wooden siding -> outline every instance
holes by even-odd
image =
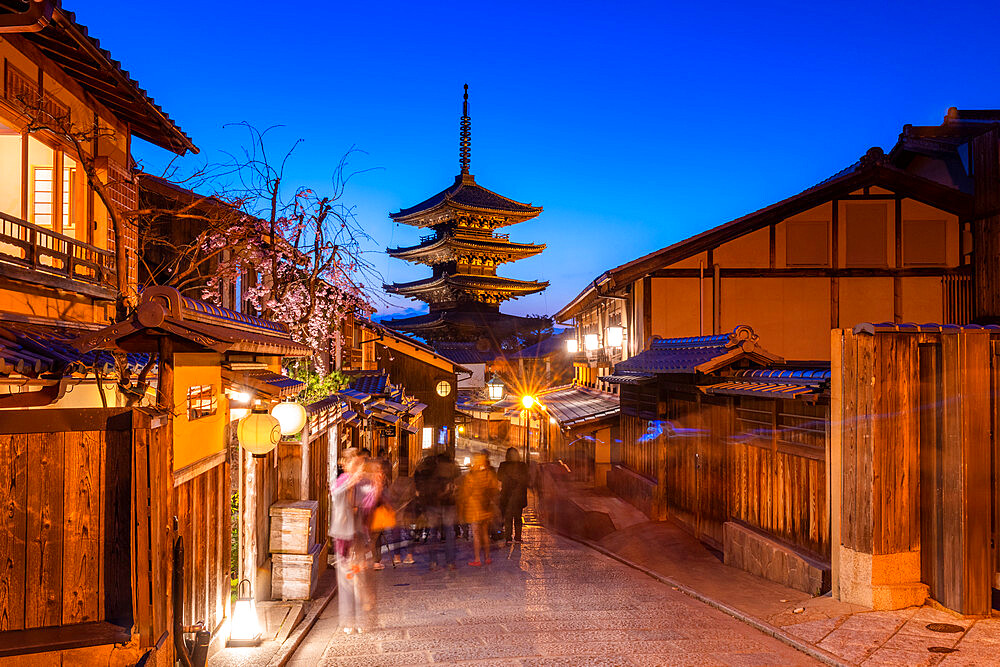
[[[202,620],[210,631],[216,630],[226,614],[230,587],[230,531],[229,466],[224,462],[175,488],[179,535],[185,543],[183,623],[189,625]]]
[[[624,414],[621,418],[621,457],[608,477],[610,485],[621,486],[619,493],[653,516],[665,511],[701,539],[718,548],[722,545],[724,523],[734,520],[827,562],[831,555],[829,503],[827,489],[826,436],[829,420],[827,406],[796,401],[742,397],[708,397],[693,393],[669,392],[661,420],[650,420]],[[644,480],[655,489],[653,499],[647,498],[649,491],[628,475]]]

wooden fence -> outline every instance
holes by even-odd
[[[827,562],[830,557],[830,526],[826,463],[828,407],[797,400],[702,395],[693,384],[686,393],[675,387],[663,402],[664,416],[657,420],[642,418],[624,405],[621,419],[622,457],[609,475],[609,487],[656,519],[669,514],[701,539],[718,548],[723,547],[725,522],[733,520]]]

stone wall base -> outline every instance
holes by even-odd
[[[758,576],[813,595],[818,595],[830,588],[830,566],[799,553],[787,546],[749,528],[733,522],[726,522],[724,526],[724,559],[726,564],[749,572]]]
[[[836,596],[843,601],[878,610],[893,610],[924,604],[929,594],[929,587],[920,581],[920,550],[889,554],[872,555],[840,546],[839,592]]]

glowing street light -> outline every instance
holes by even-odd
[[[503,398],[505,387],[504,383],[495,375],[486,384],[488,392],[488,396],[490,400],[497,401]]]
[[[232,647],[253,647],[261,644],[261,633],[259,620],[250,585],[249,579],[242,579],[238,586],[237,598],[234,605],[231,626],[231,632],[228,645]],[[243,594],[244,588],[243,583],[246,583],[246,595]]]
[[[579,347],[578,342],[576,338],[568,339],[566,341],[567,352],[571,354],[575,354],[579,351]]]
[[[529,395],[524,395],[521,400],[522,405],[525,410],[529,410],[533,408],[537,402],[537,401],[534,397]]]

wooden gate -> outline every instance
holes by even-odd
[[[164,592],[169,581],[169,564],[161,557],[169,534],[166,520],[168,495],[161,487],[167,451],[159,437],[164,431],[156,420],[136,411],[115,409],[50,409],[0,412],[0,500],[4,508],[0,528],[0,657],[74,650],[73,657],[83,663],[118,664],[125,659],[133,662],[167,632],[170,620]],[[114,645],[131,643],[127,650]]]

